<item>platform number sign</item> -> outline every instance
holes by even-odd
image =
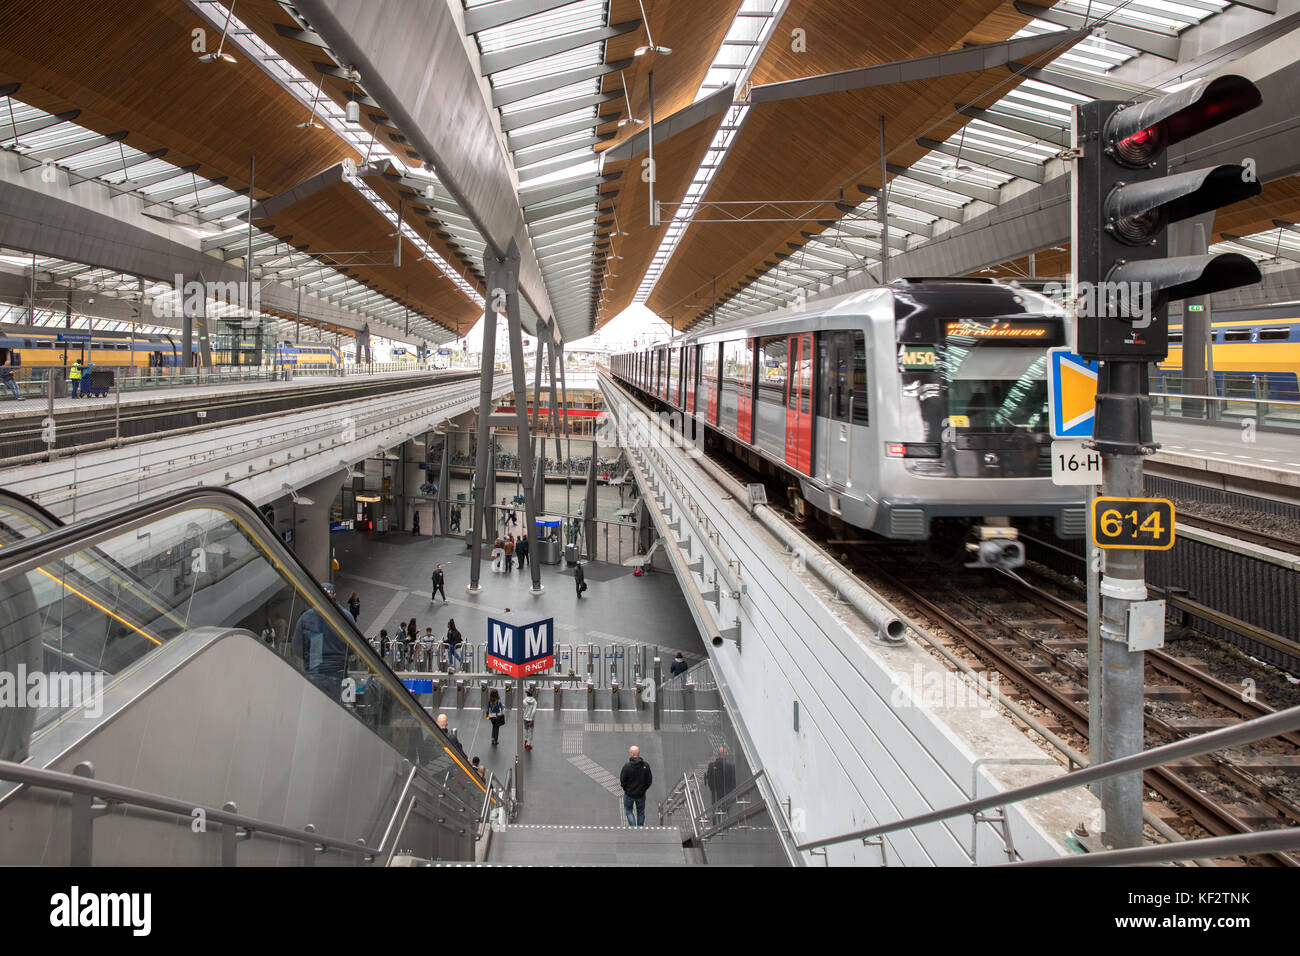
[[[1174,528],[1175,514],[1172,502],[1162,499],[1105,497],[1101,496],[1094,499],[1092,506],[1092,537],[1094,545],[1103,549],[1167,550],[1173,547],[1175,537]]]

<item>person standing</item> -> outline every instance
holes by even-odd
[[[494,687],[490,692],[487,706],[486,715],[492,726],[492,746],[497,746],[499,742],[498,738],[500,727],[505,723],[504,706],[497,691]]]
[[[629,760],[622,768],[619,781],[624,793],[624,810],[629,826],[644,826],[646,794],[653,781],[652,769],[640,756],[639,747],[634,745],[629,748]]]
[[[298,618],[293,631],[290,644],[291,658],[302,661],[303,671],[308,680],[336,700],[340,700],[343,680],[346,675],[347,646],[341,635],[334,630],[315,607],[308,607]],[[335,588],[331,582],[322,582],[321,587],[328,599],[337,605]],[[351,621],[350,612],[340,607],[340,612]]]
[[[529,542],[529,535],[525,534],[520,536],[516,544],[516,554],[518,558],[519,566],[521,571],[528,561],[530,545]]]
[[[452,505],[450,518],[451,530],[455,533],[459,533],[461,529],[461,510],[459,505]]]
[[[456,627],[453,619],[449,619],[445,641],[448,647],[447,664],[447,674],[454,674],[453,659],[458,665],[463,663],[457,649],[464,639]]]
[[[420,639],[420,650],[424,669],[431,671],[435,670],[436,656],[436,647],[437,643],[431,626],[427,626],[425,632]]]
[[[353,617],[354,623],[359,621],[360,601],[357,592],[353,591],[347,601],[348,608]]]
[[[507,535],[506,539],[503,544],[504,562],[504,572],[509,573],[513,568],[513,558],[515,549],[515,545],[513,535]]]
[[[72,384],[72,398],[77,398],[79,394],[84,370],[81,359],[77,358],[69,372],[69,379]]]
[[[386,629],[381,629],[378,639],[378,651],[381,658],[387,662],[387,657],[391,643]]]
[[[438,564],[432,574],[432,589],[431,602],[437,598],[440,593],[442,595],[443,603],[446,604],[447,600],[445,592],[445,576],[442,565]]]
[[[581,562],[575,566],[575,582],[577,597],[580,599],[587,588],[585,580],[585,575]]]
[[[21,400],[22,396],[19,388],[14,379],[13,372],[12,350],[5,350],[4,361],[0,363],[0,378],[3,382],[5,387],[9,389],[15,400]]]
[[[535,720],[535,716],[538,705],[535,688],[529,687],[521,704],[521,708],[524,730],[524,747],[526,751],[531,751]]]
[[[420,514],[418,510],[413,513],[412,528],[412,536],[418,536],[420,533]]]

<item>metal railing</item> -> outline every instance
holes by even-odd
[[[1000,810],[1023,801],[1093,784],[1121,774],[1139,772],[1180,759],[1201,756],[1218,750],[1259,741],[1300,729],[1300,705],[1233,726],[1176,741],[1144,752],[1069,772],[1059,777],[868,828],[797,844],[798,852],[811,852],[838,844],[856,841],[872,843],[889,834],[968,815],[975,817],[987,810]],[[1206,838],[1153,847],[1092,853],[1088,864],[1074,864],[1068,859],[1051,861],[1055,865],[1098,865],[1203,858],[1223,851],[1222,847],[1238,847],[1233,852],[1250,854],[1283,851],[1300,847],[1300,830],[1270,830],[1234,838]]]
[[[1162,376],[1158,390],[1150,393],[1152,414],[1157,417],[1180,420],[1234,423],[1253,421],[1257,426],[1300,428],[1300,399],[1294,388],[1281,389],[1265,375],[1241,376],[1223,375],[1212,389],[1206,388],[1203,393],[1186,387],[1190,384],[1174,376]]]

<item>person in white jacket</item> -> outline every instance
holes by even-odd
[[[535,688],[529,686],[521,704],[524,729],[524,749],[531,751],[535,720],[535,716],[538,705]]]

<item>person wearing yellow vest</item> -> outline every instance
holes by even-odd
[[[82,364],[81,359],[77,359],[70,370],[69,378],[72,384],[72,397],[77,399],[84,370]]]

